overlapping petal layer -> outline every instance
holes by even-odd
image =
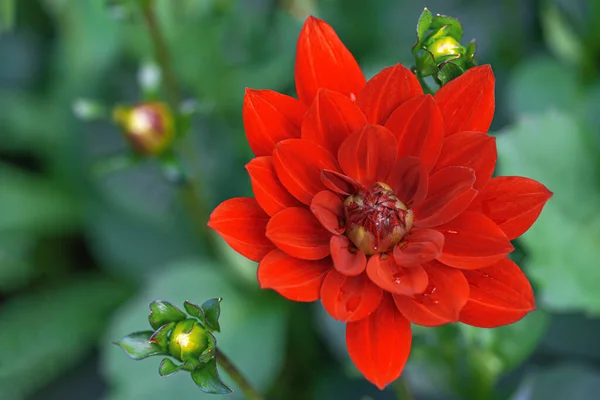
[[[295,76],[298,99],[268,90],[247,90],[244,98],[243,117],[248,143],[256,157],[246,165],[256,199],[238,198],[225,201],[212,212],[209,224],[235,251],[259,263],[257,274],[261,288],[274,290],[290,300],[308,302],[320,299],[326,311],[335,319],[347,322],[346,340],[350,357],[365,377],[382,389],[400,375],[410,352],[411,338],[410,322],[428,327],[460,321],[478,327],[493,327],[513,323],[535,308],[533,292],[525,274],[506,256],[514,249],[509,240],[519,237],[535,222],[552,193],[537,181],[519,177],[492,177],[496,164],[496,140],[487,134],[494,112],[494,76],[489,66],[474,67],[443,86],[434,96],[424,95],[416,75],[400,64],[384,69],[366,82],[357,62],[328,23],[310,16],[303,27],[298,41]]]

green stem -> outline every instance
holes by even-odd
[[[174,72],[172,66],[169,52],[161,29],[157,19],[152,0],[142,0],[142,8],[147,28],[154,46],[156,60],[160,67],[162,72],[162,80],[165,92],[171,107],[175,108],[179,105],[180,99],[180,95]]]
[[[396,380],[393,385],[393,388],[396,394],[397,400],[415,400],[411,392],[407,382],[405,378],[401,376],[401,377]]]
[[[177,109],[181,101],[180,93],[172,65],[170,56],[164,35],[158,22],[152,0],[141,0],[142,8],[145,22],[154,47],[156,61],[161,69],[163,89],[173,110]],[[216,255],[215,237],[206,225],[209,213],[209,207],[201,193],[198,173],[191,175],[185,174],[181,192],[184,203],[191,213],[194,226],[207,246],[207,252],[212,255]],[[195,156],[193,152],[193,145],[189,143],[182,143],[179,149],[183,159],[187,160],[190,165],[194,164]],[[189,135],[180,135],[182,139],[189,138]]]
[[[249,400],[264,400],[263,396],[257,391],[251,385],[248,381],[244,376],[224,353],[218,348],[217,349],[216,358],[219,365],[228,374],[241,390],[245,397]]]

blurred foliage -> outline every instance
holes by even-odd
[[[136,104],[150,90],[143,83],[155,67],[153,47],[135,0],[0,0],[0,323],[0,399],[137,399],[205,397],[184,374],[164,379],[157,378],[159,358],[134,363],[110,342],[146,324],[148,302],[160,298],[181,302],[223,297],[219,344],[249,378],[275,399],[394,399],[393,387],[381,393],[359,377],[344,349],[344,326],[326,317],[320,305],[291,304],[257,288],[254,264],[233,253],[220,242],[209,249],[198,233],[207,215],[189,216],[192,191],[165,180],[164,165],[149,159],[130,161],[128,144],[118,128],[105,118],[83,123],[72,112],[78,99],[92,99],[107,110],[118,104]],[[304,17],[312,13],[330,22],[370,76],[396,61],[411,65],[416,21],[423,8],[460,18],[465,43],[476,37],[478,62],[492,64],[497,80],[497,110],[493,128],[498,138],[498,173],[530,176],[546,184],[555,194],[532,230],[517,242],[517,257],[536,288],[539,310],[517,324],[491,331],[457,326],[415,330],[414,348],[405,376],[415,399],[453,399],[576,400],[593,398],[598,391],[600,355],[595,349],[600,328],[599,215],[600,105],[600,2],[593,0],[496,1],[292,0],[156,0],[158,20],[164,30],[183,100],[193,100],[194,108],[183,167],[205,198],[208,211],[226,197],[250,195],[250,185],[243,167],[251,155],[243,134],[240,109],[245,86],[294,94],[293,73],[295,42]]]

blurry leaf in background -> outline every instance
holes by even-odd
[[[536,311],[529,314],[522,320],[513,324],[492,329],[477,328],[461,324],[459,325],[467,342],[466,345],[471,355],[475,357],[480,367],[487,371],[494,382],[502,375],[521,364],[531,355],[546,332],[549,319],[548,315],[540,311]]]
[[[264,392],[273,384],[280,371],[285,353],[284,337],[287,318],[283,302],[275,302],[263,292],[254,291],[248,292],[232,284],[223,273],[224,267],[209,261],[186,261],[165,266],[164,270],[149,277],[147,285],[138,296],[117,312],[104,343],[117,339],[130,332],[147,329],[148,304],[155,299],[167,300],[179,306],[186,300],[197,303],[216,297],[222,297],[220,323],[222,332],[216,335],[218,346],[230,357],[253,384]],[[214,398],[201,392],[185,372],[166,378],[158,376],[159,356],[138,362],[130,360],[117,346],[106,344],[104,349],[102,369],[111,389],[107,398],[112,400],[123,399],[163,400],[167,398]],[[226,384],[231,385],[236,392],[228,398],[242,399],[240,392],[223,370],[222,377]]]
[[[23,285],[28,282],[29,278],[35,274],[34,267],[31,256],[35,247],[35,238],[25,233],[0,233],[0,293],[6,292]]]
[[[566,110],[575,110],[580,105],[582,90],[578,84],[576,74],[568,67],[546,56],[539,56],[524,61],[516,67],[508,83],[507,104],[514,117],[518,118],[521,115],[544,111],[549,109]]]
[[[525,266],[528,275],[539,288],[539,301],[545,308],[557,311],[582,311],[600,315],[600,294],[597,285],[600,280],[600,269],[597,264],[600,257],[600,215],[598,211],[600,196],[597,166],[588,139],[578,123],[566,114],[555,112],[549,112],[535,116],[523,117],[517,124],[500,132],[497,141],[499,156],[499,169],[502,175],[514,175],[525,176],[538,180],[554,192],[554,196],[546,206],[536,224],[520,239],[528,256]]]
[[[558,6],[551,1],[545,1],[542,5],[540,18],[545,39],[547,45],[557,58],[572,67],[579,67],[586,56],[586,50],[576,32],[571,28],[565,14]]]
[[[2,187],[0,191],[0,232],[15,231],[15,230],[44,233],[65,231],[76,227],[80,219],[80,211],[77,204],[53,182],[6,165],[0,164],[0,180]]]
[[[106,321],[111,312],[131,294],[131,287],[95,274],[85,277],[70,281],[63,286],[20,296],[6,302],[0,311],[0,399],[19,399],[33,393],[79,362],[97,342],[98,337],[103,334]]]
[[[9,30],[13,28],[14,21],[15,7],[15,0],[0,0],[0,33],[5,30]]]
[[[526,377],[518,392],[510,400],[587,400],[596,399],[600,390],[600,371],[597,370],[583,364],[561,364],[554,367],[541,369],[533,373]]]

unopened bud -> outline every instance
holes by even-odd
[[[186,319],[186,320],[178,322],[171,334],[169,347],[169,351],[171,355],[181,361],[184,361],[189,358],[198,358],[209,346],[208,332],[194,319]]]
[[[156,155],[160,154],[170,146],[174,137],[174,124],[172,112],[168,106],[163,103],[158,102],[154,103],[145,103],[132,107],[117,107],[114,111],[113,115],[114,119],[123,129],[127,138],[135,149],[139,152],[145,155]]]

